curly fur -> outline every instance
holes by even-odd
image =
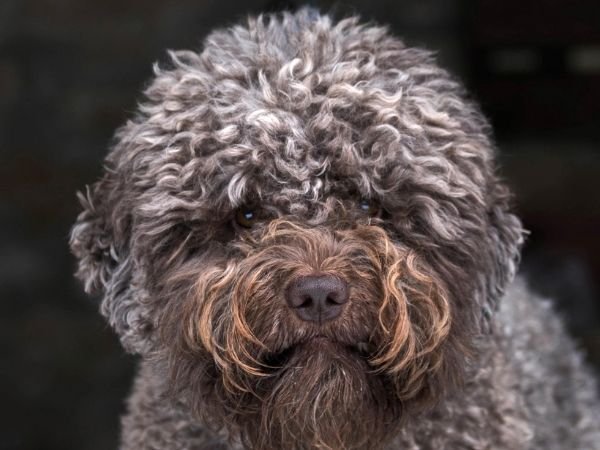
[[[249,19],[247,25],[216,31],[207,37],[201,52],[172,51],[170,67],[155,66],[155,75],[134,118],[118,131],[103,177],[81,198],[83,209],[72,231],[71,246],[87,291],[103,295],[101,309],[128,351],[142,355],[143,363],[124,423],[123,448],[306,448],[507,449],[600,448],[595,388],[578,355],[549,309],[518,284],[500,301],[515,273],[523,234],[519,220],[510,212],[510,193],[497,176],[487,122],[457,81],[436,65],[430,52],[407,47],[383,27],[361,24],[356,17],[335,22],[311,9]],[[352,301],[337,320],[320,326],[297,320],[283,300],[287,286],[300,274],[327,273],[349,282]],[[252,207],[260,216],[252,230],[240,229],[233,218],[240,207]],[[362,198],[380,206],[381,213],[373,216],[358,207]]]

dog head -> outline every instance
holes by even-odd
[[[266,17],[208,35],[201,52],[172,52],[170,67],[158,67],[135,117],[119,130],[102,178],[80,197],[84,208],[72,231],[71,248],[80,261],[78,274],[88,290],[103,295],[101,309],[127,348],[169,368],[170,391],[207,422],[227,429],[254,448],[376,448],[392,435],[404,418],[443,398],[445,392],[458,383],[474,337],[484,329],[506,285],[515,272],[522,232],[518,219],[509,212],[509,193],[496,175],[488,124],[457,82],[436,65],[430,53],[407,47],[383,28],[360,24],[355,17],[335,23],[309,9]]]

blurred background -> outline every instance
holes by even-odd
[[[151,63],[164,57],[166,48],[200,48],[202,37],[213,27],[229,25],[250,13],[296,7],[303,2],[264,0],[0,0],[0,449],[71,450],[103,450],[117,447],[118,421],[131,380],[135,360],[123,354],[116,339],[97,312],[97,301],[84,296],[80,285],[73,279],[74,261],[67,249],[69,229],[79,209],[74,193],[98,177],[112,133],[133,111],[140,91],[151,74]],[[437,50],[440,63],[461,76],[495,126],[505,175],[517,194],[517,208],[531,234],[526,247],[522,266],[536,290],[554,299],[595,369],[600,367],[600,3],[596,0],[379,0],[335,2],[323,0],[307,2],[340,15],[360,13],[364,18],[387,24],[410,44]]]

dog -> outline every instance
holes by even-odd
[[[549,303],[531,293],[522,279],[515,277],[524,230],[511,209],[511,193],[498,174],[490,126],[461,84],[437,65],[431,52],[408,47],[383,27],[362,23],[355,17],[337,21],[308,8],[250,18],[246,24],[214,31],[205,39],[202,51],[171,51],[169,64],[154,67],[155,76],[134,116],[118,131],[101,179],[79,196],[83,207],[72,230],[70,246],[79,263],[78,274],[87,292],[102,296],[101,310],[129,353],[140,355],[140,368],[123,422],[121,449],[511,449],[600,449],[600,409],[594,380]]]

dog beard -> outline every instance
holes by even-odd
[[[366,358],[350,348],[321,337],[300,345],[290,350],[282,367],[257,385],[257,390],[262,391],[261,400],[257,399],[257,412],[247,418],[247,426],[242,426],[242,436],[247,446],[254,449],[305,449],[309,448],[340,449],[379,448],[396,428],[400,414],[400,404],[392,400],[394,394],[388,391],[383,377],[374,373]]]

